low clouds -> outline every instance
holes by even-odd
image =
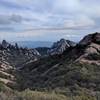
[[[95,31],[95,30],[99,31],[99,28],[98,28],[100,24],[99,25],[100,15],[100,5],[99,7],[100,1],[96,0],[55,0],[14,0],[0,0],[0,33],[8,30],[10,35],[10,32],[13,32],[17,37],[16,33],[17,34],[21,37],[24,35],[24,37],[28,37],[33,36],[33,38],[35,38],[39,36],[46,38],[48,34],[51,38],[51,34],[53,34],[53,38],[57,39],[56,38],[58,32],[58,37],[61,37],[60,32],[62,32],[62,36],[69,36],[70,34],[70,32],[74,34],[75,32],[75,34],[81,32],[83,35],[83,32],[89,33],[91,29],[91,31]],[[45,35],[43,33],[44,31]],[[0,36],[2,35],[1,33]],[[37,34],[39,35],[34,35]],[[17,33],[21,33],[19,34]],[[74,36],[76,35],[72,35]]]

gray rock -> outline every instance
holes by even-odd
[[[54,43],[50,50],[48,50],[48,54],[50,55],[61,54],[67,49],[71,47],[77,46],[75,45],[77,44],[73,42],[68,40],[62,39],[59,41]]]

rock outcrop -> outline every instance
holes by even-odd
[[[100,44],[100,33],[97,33],[97,32],[93,34],[90,34],[84,37],[79,43],[81,45],[87,45],[93,42],[94,43]]]
[[[39,52],[35,49],[31,49],[19,47],[17,44],[17,43],[14,45],[12,45],[4,40],[3,40],[0,46],[0,57],[1,61],[5,61],[11,64],[11,66],[18,67],[22,65],[24,63],[25,63],[31,59],[32,60],[36,61],[38,58],[39,56],[40,58],[40,56]]]
[[[84,37],[79,43],[80,46],[85,46],[84,51],[81,56],[76,60],[83,63],[88,63],[93,64],[100,65],[100,33],[93,33],[95,34],[90,34]]]
[[[61,54],[67,49],[71,47],[77,46],[75,45],[77,44],[73,42],[68,40],[62,39],[61,40],[54,43],[52,47],[48,50],[48,54],[51,55]]]
[[[24,67],[22,66],[31,60],[34,61],[36,61],[40,56],[39,52],[35,49],[31,49],[19,47],[17,44],[17,43],[14,45],[12,45],[4,40],[3,40],[1,44],[0,45],[0,82],[2,82],[6,85],[10,87],[16,87],[13,85],[16,85],[16,79],[17,81],[15,73],[16,69],[18,70],[20,67]]]

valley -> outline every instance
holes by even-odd
[[[28,49],[28,48],[19,47],[17,43],[14,45],[12,45],[4,40],[2,42],[0,45],[0,85],[1,83],[0,89],[4,96],[8,91],[13,96],[21,97],[21,94],[28,96],[27,98],[31,97],[27,94],[30,93],[34,96],[38,95],[38,93],[43,95],[47,95],[47,99],[30,99],[31,100],[99,100],[100,92],[100,33],[95,32],[97,33],[93,33],[86,36],[78,43],[73,42],[69,40],[61,39],[62,40],[56,42],[49,48]],[[12,100],[21,100],[19,99],[15,99],[16,98],[12,99]],[[11,100],[11,99],[0,99],[3,100]],[[11,92],[13,91],[17,91],[17,93]],[[22,100],[30,100],[28,99],[21,99]],[[3,98],[1,94],[0,93],[0,97]],[[40,98],[45,98],[41,96]],[[23,93],[25,92],[26,94]],[[53,96],[52,98],[50,97]],[[70,99],[73,98],[75,99]]]

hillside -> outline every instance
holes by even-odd
[[[24,64],[31,60],[36,61],[40,56],[39,52],[38,51],[34,49],[30,49],[19,47],[17,44],[13,45],[10,44],[4,40],[3,40],[1,44],[0,45],[0,82],[2,82],[6,85],[13,88],[14,86],[15,88],[16,82],[16,77],[14,71],[15,73],[15,70],[23,66],[23,64]]]
[[[97,91],[100,91],[100,80],[99,82],[100,74],[100,52],[100,33],[96,33],[88,35],[84,38],[74,47],[70,47],[63,52],[63,54],[55,55],[44,58],[41,59],[36,62],[32,62],[27,64],[18,72],[20,77],[20,72],[21,74],[21,76],[18,82],[21,82],[20,86],[22,89],[29,88],[34,90],[35,89],[43,90],[44,89],[52,89],[54,90],[59,89],[62,91],[66,91],[66,94],[69,90],[74,95],[83,90],[86,89],[86,91],[89,91],[89,94],[94,95],[92,94],[96,95]],[[22,80],[23,78],[23,81],[19,81]],[[89,42],[86,41],[88,40]]]
[[[37,99],[38,90],[42,97],[36,100],[41,100],[41,98],[45,98],[43,96],[47,94],[48,99],[45,100],[70,100],[72,99],[70,98],[75,98],[75,100],[100,100],[95,98],[99,98],[100,94],[100,43],[100,33],[94,33],[86,36],[77,44],[65,40],[61,40],[56,43],[53,47],[56,48],[56,51],[60,49],[63,50],[59,53],[53,53],[53,55],[43,56],[47,50],[49,48],[39,48],[37,49],[41,52],[43,57],[40,57],[40,55],[37,51],[36,49],[19,48],[16,43],[16,45],[15,46],[11,45],[5,41],[1,44],[0,49],[0,80],[7,89],[10,88],[11,90],[13,89],[19,91],[23,91],[23,92],[14,93],[10,92],[12,96],[13,95],[18,97],[21,96],[26,95],[29,96],[27,98],[30,98],[30,94],[29,94],[26,94],[31,90],[36,92],[30,92],[33,97],[35,95]],[[29,90],[27,91],[27,93],[24,91],[26,89],[31,89]],[[49,95],[54,97],[50,99],[49,99]],[[60,95],[64,98],[65,99],[60,99]],[[25,99],[26,100],[33,100],[32,98],[30,99]],[[55,95],[51,94],[51,92],[55,93]],[[24,100],[25,96],[24,96],[22,100]],[[2,94],[5,95],[5,94],[6,93]],[[54,99],[55,98],[56,98],[58,99]],[[58,98],[57,97],[58,94]]]

